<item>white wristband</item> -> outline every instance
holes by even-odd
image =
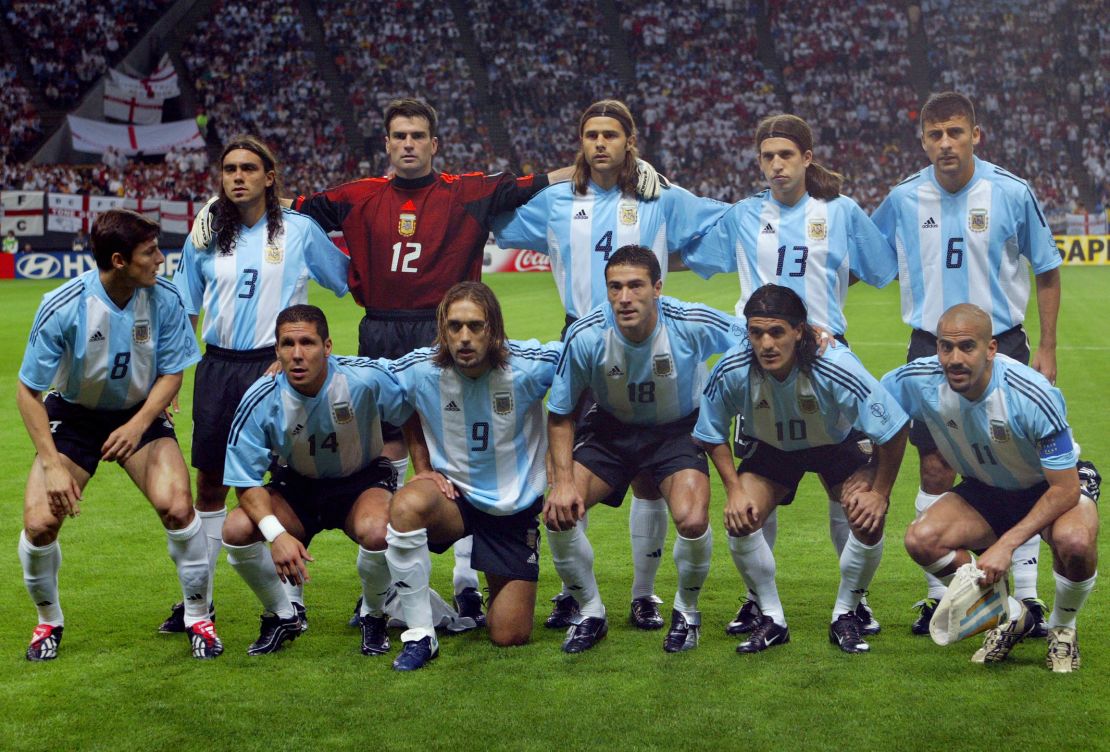
[[[271,543],[278,538],[281,534],[287,532],[275,515],[271,514],[264,517],[258,522],[258,528],[267,541]]]

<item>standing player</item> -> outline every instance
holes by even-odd
[[[755,290],[744,307],[749,339],[728,352],[716,365],[703,397],[694,437],[705,444],[726,489],[725,520],[733,559],[750,592],[754,593],[762,611],[748,638],[737,647],[738,653],[755,653],[789,641],[789,631],[775,581],[775,560],[761,528],[777,506],[791,503],[805,472],[818,472],[831,497],[842,500],[851,530],[840,557],[841,580],[829,627],[829,640],[850,654],[870,651],[857,608],[882,558],[885,516],[905,448],[907,416],[849,349],[837,348],[819,354],[816,336],[803,301],[791,288],[770,284]],[[745,432],[755,440],[755,446],[734,471],[728,441],[729,422],[738,414],[745,417]],[[874,466],[858,445],[863,433],[876,445]]]
[[[532,249],[550,255],[556,285],[565,310],[567,326],[596,307],[608,303],[605,271],[614,249],[632,244],[650,248],[665,275],[669,253],[679,253],[684,263],[705,277],[718,270],[702,263],[700,257],[689,252],[690,245],[718,220],[728,206],[713,199],[697,197],[676,185],[660,192],[656,200],[644,200],[637,195],[637,128],[628,106],[617,100],[601,100],[587,107],[577,124],[580,148],[575,160],[573,180],[549,186],[512,214],[501,215],[493,229],[500,246]],[[653,587],[667,530],[667,506],[656,488],[641,478],[633,483],[634,492],[629,521],[634,572],[630,622],[641,629],[656,629],[664,626]],[[555,606],[545,625],[552,627],[569,627],[579,608],[576,599],[565,590],[554,598]],[[623,490],[617,489],[616,500],[623,499]]]
[[[1056,376],[1056,329],[1060,298],[1060,257],[1043,214],[1027,182],[973,155],[981,135],[971,100],[955,91],[932,95],[921,110],[921,143],[932,165],[910,177],[894,188],[872,217],[889,241],[899,267],[903,321],[913,327],[907,361],[936,354],[935,324],[943,311],[955,304],[974,300],[987,302],[999,351],[1021,362],[1029,363],[1029,345],[1023,322],[1029,298],[1029,265],[1035,274],[1041,339],[1031,365],[1053,383]],[[920,456],[920,488],[915,503],[919,515],[952,486],[955,475],[924,425],[913,425],[910,437]],[[1037,599],[1036,584],[1039,541],[1035,536],[1014,553],[1015,596],[1025,601],[1037,620],[1036,636],[1045,636],[1044,604]],[[933,576],[926,573],[929,589],[912,633],[928,635],[928,624],[945,587]]]
[[[742,292],[735,309],[739,317],[750,295],[765,284],[775,284],[793,289],[807,307],[810,323],[844,343],[847,323],[843,311],[849,286],[859,280],[881,289],[896,277],[898,270],[885,238],[853,200],[841,194],[842,176],[813,161],[813,134],[806,121],[794,115],[784,114],[765,117],[755,128],[756,159],[770,189],[733,205],[716,226],[695,245],[699,253],[720,258],[719,263],[738,273]],[[843,553],[850,527],[839,497],[829,493],[829,528],[838,557]],[[750,595],[726,631],[733,635],[751,631],[760,613],[759,605]],[[880,626],[863,600],[858,611],[866,634],[877,634]],[[763,533],[772,551],[777,533],[777,513],[773,512],[763,525]],[[737,420],[736,449],[740,457],[750,448],[750,441],[742,434],[743,419]]]
[[[500,306],[491,289],[479,282],[463,282],[450,288],[437,309],[437,344],[395,361],[392,367],[417,415],[405,427],[416,476],[394,496],[390,508],[387,559],[408,628],[401,636],[405,648],[392,665],[397,671],[419,670],[439,653],[429,601],[430,550],[440,552],[465,535],[473,535],[473,565],[485,573],[491,591],[487,621],[491,641],[500,646],[520,645],[530,640],[539,570],[539,534],[537,518],[546,488],[545,441],[542,401],[552,381],[560,346],[507,340]]]
[[[907,551],[922,568],[948,583],[958,567],[972,560],[967,549],[982,551],[976,563],[987,586],[1006,576],[1016,550],[1038,532],[1051,548],[1056,586],[1053,608],[1048,620],[1048,667],[1055,672],[1071,672],[1080,666],[1075,620],[1096,582],[1099,476],[1092,464],[1078,460],[1061,394],[1041,374],[999,352],[992,317],[974,304],[959,304],[946,311],[937,324],[937,355],[916,360],[887,374],[881,381],[920,424],[927,428],[948,465],[959,470],[963,480],[909,525],[905,540]],[[1026,605],[1011,600],[1011,622],[988,631],[982,648],[971,658],[976,663],[1004,661],[1016,643],[1033,632],[1036,619]]]
[[[356,563],[363,587],[360,621],[363,655],[380,655],[389,651],[384,602],[391,581],[385,558],[385,532],[390,497],[395,488],[395,470],[382,455],[381,423],[385,418],[400,422],[408,415],[400,387],[385,366],[369,359],[332,356],[327,320],[316,306],[293,305],[276,316],[276,353],[283,372],[274,379],[260,378],[248,391],[236,411],[228,442],[224,484],[235,487],[240,505],[228,518],[223,531],[229,562],[264,605],[259,638],[247,649],[250,656],[274,652],[303,631],[302,617],[281,582],[300,584],[307,579],[306,562],[313,561],[306,550],[315,534],[325,529],[341,529],[360,546]],[[262,480],[276,457],[269,485]]]
[[[307,283],[310,278],[341,296],[347,293],[348,260],[313,220],[280,207],[280,179],[275,158],[266,145],[251,135],[238,135],[225,145],[221,158],[221,181],[218,200],[210,207],[216,242],[199,253],[189,238],[184,244],[181,263],[174,278],[195,329],[201,308],[206,312],[202,338],[206,345],[204,357],[197,368],[194,387],[192,465],[196,468],[197,508],[208,539],[210,574],[208,599],[211,607],[213,575],[221,544],[221,531],[226,515],[225,501],[228,489],[223,483],[225,453],[233,416],[243,394],[264,373],[274,374],[274,321],[284,308],[307,302]],[[183,604],[176,604],[169,618],[159,627],[162,632],[183,631]]]
[[[101,461],[119,463],[150,502],[166,530],[170,555],[176,566],[185,602],[184,621],[194,658],[215,658],[224,649],[207,614],[208,567],[205,537],[199,517],[194,513],[187,469],[165,409],[180,388],[183,370],[201,358],[178,292],[156,273],[164,258],[157,245],[158,225],[133,211],[111,210],[98,217],[90,239],[97,267],[47,295],[37,312],[19,376],[18,408],[37,452],[26,486],[24,521],[18,551],[28,592],[38,612],[38,624],[25,656],[31,661],[55,659],[63,632],[64,620],[58,597],[58,572],[62,556],[57,539],[64,517],[79,515],[83,491]],[[53,386],[57,389],[41,401],[41,393]]]
[[[617,490],[621,493],[634,476],[642,473],[659,488],[670,509],[678,533],[673,554],[679,577],[670,628],[662,646],[667,653],[689,650],[698,645],[701,617],[697,608],[699,592],[708,572],[712,550],[712,533],[708,523],[709,485],[706,457],[690,438],[706,373],[705,360],[731,347],[742,334],[735,320],[705,306],[663,297],[660,262],[650,248],[630,244],[615,251],[606,266],[608,301],[574,323],[568,332],[549,402],[548,429],[554,478],[544,512],[554,564],[567,589],[579,598],[582,617],[568,631],[562,650],[572,654],[590,649],[608,633],[606,614],[593,573],[593,549],[579,523],[588,509]],[[589,388],[598,403],[587,414],[576,438],[574,412],[581,396]]]

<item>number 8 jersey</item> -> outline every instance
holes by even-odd
[[[118,410],[130,408],[146,399],[155,380],[163,374],[179,373],[200,359],[200,354],[179,294],[169,281],[159,277],[153,287],[136,289],[127,304],[121,310],[109,297],[100,281],[98,269],[93,269],[44,296],[35,318],[19,375],[20,380],[31,389],[42,391],[54,386],[65,400],[91,409]]]

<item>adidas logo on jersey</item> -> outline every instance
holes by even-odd
[[[761,234],[775,234],[775,230],[773,226],[769,223],[764,226]]]
[[[755,409],[769,409],[769,404],[766,399],[761,399],[759,403],[755,407]]]
[[[933,217],[929,217],[921,226],[921,229],[937,229],[939,226],[935,221]]]
[[[444,408],[445,411],[455,412],[459,412],[460,410],[455,401],[450,401]]]
[[[102,342],[106,339],[100,330],[96,330],[90,337],[88,341],[91,342]]]
[[[618,366],[614,366],[607,372],[607,376],[611,378],[618,378],[624,375],[623,371]]]
[[[292,429],[291,434],[292,436],[296,436],[305,428],[304,424],[299,423]]]
[[[588,215],[584,209],[580,209],[578,213],[574,215],[574,219],[589,219]]]
[[[947,427],[955,430],[959,430],[959,427],[955,421],[950,418],[946,423]]]

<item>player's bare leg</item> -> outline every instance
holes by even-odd
[[[1045,662],[1053,672],[1064,673],[1076,670],[1081,665],[1076,630],[1076,619],[1094,586],[1097,578],[1097,538],[1099,522],[1096,504],[1089,497],[1081,496],[1078,505],[1060,517],[1042,535],[1052,548],[1055,589],[1053,608],[1048,620],[1048,651]]]
[[[683,652],[698,646],[702,613],[697,609],[700,592],[709,571],[712,554],[712,532],[708,519],[709,497],[709,479],[705,473],[692,469],[686,469],[673,474],[664,479],[660,486],[669,507],[677,532],[673,553],[678,576],[678,587],[675,595],[670,628],[664,640],[663,648],[667,652]]]
[[[729,532],[729,545],[731,556],[749,591],[755,595],[762,611],[746,640],[737,645],[737,653],[759,653],[769,647],[785,644],[789,641],[789,631],[775,581],[776,567],[774,556],[763,535],[762,524],[777,507],[779,501],[789,493],[784,486],[752,473],[743,472],[738,475],[739,488],[737,501],[747,510],[740,514],[729,513],[733,501],[730,497],[726,510],[725,522]]]
[[[537,583],[523,580],[511,579],[486,573],[491,595],[487,616],[487,623],[491,640],[498,646],[516,646],[526,644],[531,638],[537,592]]]

